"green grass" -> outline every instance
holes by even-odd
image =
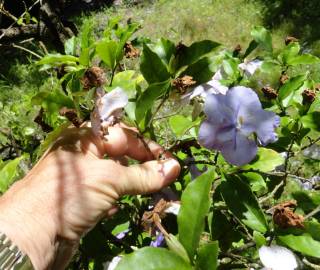
[[[243,47],[247,46],[251,39],[250,32],[253,26],[258,25],[262,25],[264,20],[263,3],[245,0],[164,0],[160,0],[153,4],[148,3],[143,5],[130,7],[110,8],[93,14],[77,21],[81,23],[88,20],[95,26],[97,33],[101,32],[111,16],[122,16],[124,22],[128,19],[138,22],[142,25],[142,29],[138,33],[138,35],[146,36],[154,40],[163,36],[176,42],[182,41],[186,45],[198,40],[209,39],[214,40],[223,44],[230,49],[239,44]],[[288,32],[285,24],[281,28],[273,31],[274,45],[276,49],[283,45],[283,41]]]

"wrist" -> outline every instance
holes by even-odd
[[[31,190],[25,186],[33,184],[25,179],[17,182],[0,198],[0,232],[4,233],[23,253],[27,254],[36,270],[49,269],[54,260],[58,244],[54,225],[52,220],[50,220],[50,216],[41,211],[44,202],[39,201]]]

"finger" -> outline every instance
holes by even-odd
[[[129,194],[141,194],[152,193],[160,190],[164,187],[167,186],[177,178],[180,172],[180,165],[176,160],[172,158],[164,161],[149,161],[139,165],[135,165],[128,167],[124,167],[124,176],[122,180],[118,182],[118,191],[120,195]]]
[[[158,191],[172,182],[177,178],[180,172],[180,164],[173,158],[162,161],[151,160],[142,164],[129,166],[130,167],[123,166],[112,160],[107,160],[101,159],[93,161],[87,162],[84,165],[84,172],[87,185],[93,185],[103,193],[112,197],[114,201],[120,196],[127,194],[144,194]]]
[[[104,142],[104,148],[107,155],[114,157],[126,155],[132,158],[137,160],[142,161],[152,160],[158,158],[163,153],[165,158],[169,158],[173,156],[168,152],[164,152],[164,150],[161,146],[154,142],[150,140],[141,137],[138,133],[131,129],[125,128],[119,126],[115,126],[108,129],[109,134],[106,136],[106,140]]]

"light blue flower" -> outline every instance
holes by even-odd
[[[277,136],[274,129],[280,124],[280,118],[273,112],[263,110],[257,94],[252,89],[241,86],[237,86],[230,89],[225,95],[219,94],[211,94],[206,96],[204,111],[207,117],[205,121],[201,124],[199,132],[199,141],[205,148],[218,150],[229,163],[240,166],[248,163],[253,160],[257,152],[257,139],[260,144],[265,145],[277,141]]]

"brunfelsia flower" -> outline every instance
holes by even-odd
[[[276,245],[272,245],[270,246],[262,246],[259,250],[259,256],[262,263],[267,269],[274,270],[294,270],[298,268],[298,262],[296,258],[296,257],[292,251],[284,247]]]
[[[221,80],[225,79],[224,76],[224,72],[223,68],[220,68],[213,76],[211,80],[196,87],[190,92],[183,96],[183,99],[187,97],[189,101],[195,97],[200,96],[204,98],[205,98],[207,94],[224,94],[228,91],[228,87],[222,84]]]
[[[96,93],[95,108],[91,115],[91,123],[93,131],[97,136],[103,136],[108,134],[107,127],[114,125],[118,121],[119,121],[121,117],[123,112],[123,108],[128,104],[128,97],[124,90],[119,87],[117,87],[107,94],[102,88],[97,88]]]
[[[264,62],[258,59],[256,59],[254,60],[242,63],[238,65],[239,68],[244,71],[245,74],[249,77],[253,75],[256,71],[259,67],[260,68],[263,63]]]
[[[260,144],[265,145],[277,141],[277,136],[274,129],[280,124],[280,118],[273,112],[263,110],[257,94],[252,89],[241,86],[237,86],[230,89],[225,95],[219,94],[212,94],[206,96],[204,111],[207,117],[205,121],[201,124],[199,132],[199,141],[205,148],[218,150],[229,163],[240,166],[248,163],[253,160],[257,152],[257,144],[255,134]]]

